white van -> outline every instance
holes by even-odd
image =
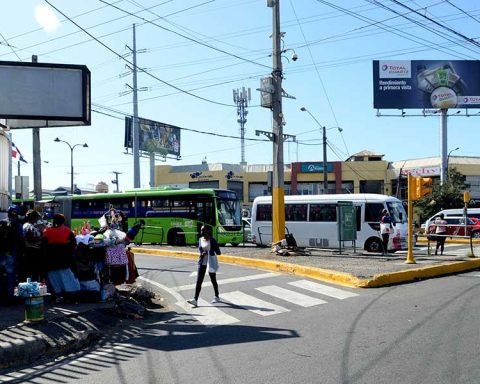
[[[359,247],[371,252],[382,252],[382,240],[379,221],[382,210],[387,209],[391,214],[394,230],[393,235],[390,236],[388,250],[400,250],[407,249],[407,215],[401,201],[394,197],[377,194],[331,194],[327,195],[288,195],[284,197],[285,207],[285,232],[293,235],[299,247],[338,248],[340,245],[338,239],[338,206],[341,201],[351,201],[356,208],[356,241]],[[255,198],[252,207],[251,235],[253,243],[259,246],[268,246],[272,241],[272,196],[261,196]]]
[[[435,219],[439,214],[443,213],[443,214],[445,218],[453,216],[459,217],[460,216],[464,216],[464,208],[459,208],[455,209],[448,209],[442,210],[438,212],[427,220],[426,221],[422,226],[422,230],[423,229],[427,230],[432,223],[433,223]],[[467,217],[471,217],[480,219],[480,208],[471,208],[467,209]]]

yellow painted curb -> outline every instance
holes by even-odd
[[[365,279],[359,287],[366,288],[379,287],[393,284],[406,282],[438,276],[451,274],[475,269],[480,267],[480,259],[476,258],[475,259],[458,262],[454,262],[446,264],[422,267],[408,270],[400,271],[384,274],[379,274],[374,276],[370,279]]]
[[[475,258],[469,260],[447,264],[422,267],[407,270],[375,275],[369,279],[362,279],[348,273],[340,272],[324,269],[271,260],[248,258],[239,256],[221,255],[218,260],[225,263],[254,267],[283,272],[350,287],[355,288],[372,288],[412,281],[422,279],[472,270],[480,267],[480,258]],[[197,252],[177,251],[138,248],[133,248],[133,252],[140,253],[151,254],[159,256],[174,256],[194,260],[198,258]]]

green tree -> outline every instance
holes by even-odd
[[[415,202],[415,208],[422,221],[443,209],[458,208],[463,207],[463,191],[468,188],[465,183],[465,176],[460,173],[455,167],[449,169],[444,185],[434,184],[432,193]]]

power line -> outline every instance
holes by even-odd
[[[233,107],[235,105],[223,103],[212,100],[193,94],[178,87],[168,82],[163,80],[156,76],[148,72],[137,66],[134,66],[134,64],[121,55],[104,43],[95,37],[89,32],[82,27],[74,21],[68,18],[68,16],[61,11],[56,7],[48,0],[43,0],[48,4],[54,9],[68,19],[72,23],[97,42],[105,48],[130,65],[140,71],[162,83],[171,87],[179,91],[180,92],[204,101],[215,104],[223,106]]]
[[[107,2],[108,1],[102,0],[97,0],[127,14],[135,17],[149,24],[151,24],[161,29],[166,31],[177,35],[185,39],[206,47],[217,51],[236,58],[243,61],[260,66],[271,69],[270,66],[265,65],[245,58],[213,46],[203,42],[167,28],[160,25],[152,21],[146,19],[123,9]]]

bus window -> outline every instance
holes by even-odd
[[[259,204],[257,207],[256,220],[259,221],[272,221],[272,206],[267,204]]]
[[[365,222],[379,222],[382,210],[386,207],[381,203],[366,203],[365,206]]]
[[[337,210],[335,204],[310,204],[309,221],[314,222],[333,222],[337,221]]]
[[[307,221],[307,204],[286,204],[285,207],[285,221]]]

